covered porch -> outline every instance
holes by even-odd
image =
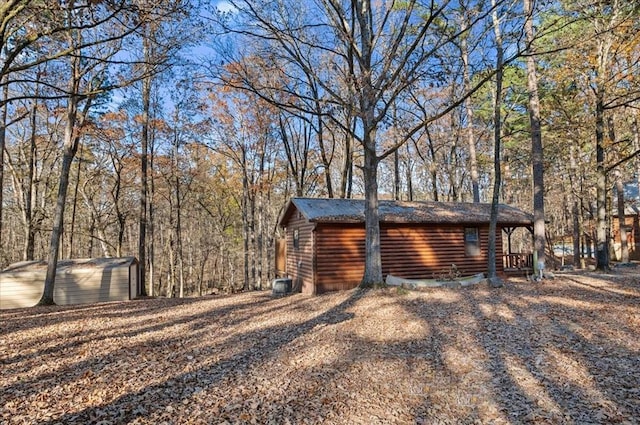
[[[512,227],[503,227],[502,230],[506,238],[506,249],[503,255],[503,265],[504,273],[513,275],[532,274],[534,265],[533,254],[531,251],[532,245],[531,239],[533,235],[533,228],[530,226],[516,226]],[[528,232],[528,237],[521,235],[516,235],[517,229],[524,229]],[[519,236],[520,240],[514,241],[514,235]]]

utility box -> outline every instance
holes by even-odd
[[[292,292],[292,278],[280,278],[273,280],[272,285],[272,294],[275,296],[285,295]]]

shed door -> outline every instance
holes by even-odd
[[[130,265],[129,280],[129,290],[130,294],[129,295],[130,299],[136,298],[141,292],[140,284],[139,281],[140,281],[138,273],[138,268],[135,262]]]

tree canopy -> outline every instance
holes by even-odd
[[[216,2],[145,0],[64,1],[7,0],[0,3],[0,267],[19,260],[61,258],[126,255],[141,257],[148,294],[167,296],[201,294],[219,287],[229,291],[265,288],[274,276],[274,250],[281,233],[276,220],[290,196],[357,197],[367,199],[367,258],[363,287],[382,283],[378,199],[509,203],[541,214],[535,247],[548,269],[567,263],[608,268],[611,260],[622,260],[622,244],[630,256],[640,235],[628,231],[617,205],[637,203],[640,184],[638,101],[640,97],[640,9],[634,1],[452,1],[229,0]],[[526,237],[514,242],[524,251],[534,248]]]

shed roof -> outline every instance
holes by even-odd
[[[57,272],[68,270],[87,269],[92,269],[97,268],[106,269],[115,268],[123,266],[129,266],[137,261],[135,257],[117,257],[115,258],[98,258],[76,259],[71,259],[59,260],[57,263]],[[21,261],[10,265],[1,272],[17,272],[39,270],[46,270],[47,266],[47,261]]]
[[[469,203],[447,202],[403,201],[381,200],[379,204],[379,210],[380,222],[393,223],[475,224],[485,224],[490,222],[491,203]],[[359,223],[365,221],[364,208],[366,202],[362,199],[292,198],[286,208],[280,220],[281,227],[286,224],[294,210],[299,210],[308,221],[320,223]],[[511,206],[499,204],[498,223],[502,225],[523,226],[531,225],[533,221],[533,215]]]

